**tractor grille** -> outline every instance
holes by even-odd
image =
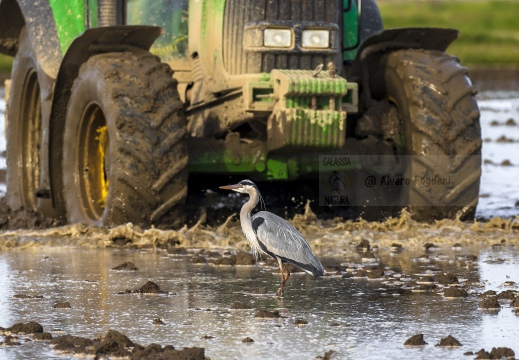
[[[265,22],[277,22],[289,21],[294,23],[301,22],[313,22],[317,25],[324,23],[340,24],[340,17],[342,13],[341,0],[226,0],[223,39],[223,54],[226,70],[233,75],[239,74],[269,72],[274,69],[291,69],[312,70],[321,64],[326,64],[331,61],[338,63],[340,58],[337,54],[300,53],[294,54],[283,51],[250,52],[244,50],[244,27],[246,23]]]

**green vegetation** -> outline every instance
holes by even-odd
[[[476,0],[468,1],[431,0],[423,1],[387,0],[379,0],[378,4],[383,18],[385,28],[406,27],[441,27],[454,28],[460,30],[460,37],[448,49],[448,53],[457,56],[464,65],[512,65],[519,66],[519,26],[516,18],[519,13],[519,1]]]
[[[0,54],[0,73],[8,73],[11,71],[12,59],[11,57]]]

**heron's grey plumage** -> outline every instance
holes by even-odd
[[[314,276],[322,276],[324,272],[322,265],[313,253],[309,245],[300,232],[293,226],[285,220],[275,214],[265,211],[260,211],[252,217],[252,227],[256,234],[257,240],[259,241],[261,250],[270,255],[273,254],[283,260],[299,267],[308,273]]]
[[[239,184],[220,187],[223,189],[232,190],[249,195],[249,199],[242,207],[240,214],[240,220],[243,231],[251,246],[252,252],[257,258],[261,252],[266,254],[277,260],[280,266],[282,279],[280,288],[277,293],[283,294],[284,285],[290,274],[287,268],[286,272],[286,278],[283,274],[283,263],[290,263],[301,268],[308,273],[314,276],[323,276],[324,272],[322,265],[313,253],[309,245],[302,235],[295,227],[285,220],[275,214],[265,211],[260,211],[251,217],[251,212],[262,198],[258,189],[254,183],[249,180],[243,180]]]

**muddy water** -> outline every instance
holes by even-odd
[[[317,279],[304,275],[292,275],[285,299],[278,300],[269,295],[260,296],[250,295],[262,286],[273,294],[278,281],[276,270],[262,266],[236,267],[193,265],[189,256],[173,257],[164,252],[142,252],[107,249],[45,247],[0,253],[0,326],[8,327],[16,322],[33,320],[42,324],[45,330],[55,334],[64,333],[89,337],[103,336],[109,329],[118,329],[140,344],[159,343],[177,347],[197,346],[206,348],[206,355],[214,359],[292,359],[313,358],[330,350],[337,352],[336,358],[396,358],[405,359],[434,358],[459,359],[465,352],[501,346],[513,348],[519,333],[519,318],[505,301],[500,312],[482,312],[478,307],[479,299],[475,294],[488,290],[517,290],[517,287],[503,287],[504,281],[519,280],[519,254],[515,248],[488,249],[466,248],[458,252],[445,247],[431,257],[444,260],[425,263],[416,260],[424,251],[410,249],[393,255],[387,248],[381,248],[377,256],[387,271],[382,281],[334,276]],[[445,299],[440,292],[422,293],[413,291],[417,286],[415,279],[425,279],[440,271],[455,274],[470,294],[466,299]],[[0,347],[0,359],[37,358],[66,358],[53,352],[48,344],[32,342],[18,347]],[[150,279],[154,281],[169,295],[119,295],[118,292],[139,287]],[[403,347],[406,338],[422,332],[428,345],[417,348]],[[464,345],[454,349],[439,348],[433,345],[450,334]],[[260,319],[253,317],[259,309],[281,310],[282,319]],[[120,272],[109,269],[126,261],[132,261],[140,270]],[[353,253],[339,259],[352,267],[362,264],[361,256]],[[479,262],[469,265],[453,259],[464,254],[478,254]],[[231,305],[238,300],[251,306],[251,310],[230,310]],[[13,299],[14,294],[43,295],[43,299]],[[70,301],[71,309],[53,309],[53,303]],[[302,318],[308,322],[304,327],[294,325],[294,320]],[[152,325],[155,318],[162,318],[165,325]],[[488,263],[498,258],[507,259],[501,264]],[[252,338],[254,343],[241,343],[246,336]]]
[[[198,346],[206,349],[206,355],[212,358],[289,359],[313,358],[330,350],[336,351],[336,358],[403,358],[461,358],[464,352],[503,346],[519,351],[514,341],[519,337],[519,319],[507,301],[501,301],[502,309],[498,312],[484,312],[479,309],[479,294],[487,290],[519,290],[516,286],[502,286],[507,281],[519,282],[519,222],[514,216],[519,214],[519,162],[515,156],[519,147],[519,93],[486,92],[479,95],[483,136],[483,175],[477,216],[485,220],[473,224],[456,221],[443,221],[431,225],[414,223],[407,215],[382,223],[348,222],[316,219],[310,211],[293,219],[325,264],[335,263],[340,272],[328,267],[328,275],[323,280],[295,274],[290,279],[286,297],[281,302],[270,296],[250,295],[261,287],[274,294],[278,281],[276,269],[263,266],[245,267],[220,267],[191,264],[192,256],[174,257],[161,250],[153,250],[155,246],[174,243],[190,249],[217,247],[221,252],[248,248],[238,224],[232,221],[217,229],[200,225],[175,231],[142,230],[127,226],[111,229],[94,229],[76,225],[37,231],[28,230],[4,231],[0,236],[0,327],[8,327],[18,322],[36,321],[54,335],[67,334],[92,338],[104,335],[109,328],[121,331],[138,343],[145,345],[153,342],[177,347]],[[67,358],[54,352],[49,344],[29,341],[20,346],[0,348],[0,359],[41,358]],[[459,285],[468,291],[468,298],[445,299],[440,284],[432,292],[419,292],[421,285],[441,271],[459,277]],[[118,292],[141,287],[147,280],[152,280],[170,295],[119,295]],[[373,264],[357,253],[354,246],[365,239],[380,250],[374,253],[379,262]],[[349,278],[358,267],[385,269],[383,280],[368,280],[364,277]],[[408,337],[423,332],[427,346],[408,349],[402,345]],[[464,345],[455,349],[446,349],[433,346],[450,334]],[[258,319],[253,316],[260,309],[281,310],[282,319]],[[133,272],[117,272],[109,269],[126,261],[133,261],[140,270]],[[251,310],[230,310],[236,300],[250,305]],[[404,245],[404,252],[390,253],[390,245],[395,242]],[[441,247],[438,251],[425,253],[425,243],[434,243]],[[70,301],[71,309],[54,309],[53,304]],[[40,295],[44,298],[20,299],[13,295]],[[295,319],[304,319],[309,323],[302,327],[293,324]],[[115,246],[122,238],[131,244],[121,248]],[[0,117],[2,121],[5,104],[0,98]],[[152,325],[155,318],[163,318],[164,325]],[[246,336],[254,339],[254,343],[241,343]],[[6,148],[3,137],[0,141],[0,153]],[[461,244],[461,250],[452,250],[453,243]],[[467,255],[478,256],[475,262],[468,261]],[[0,168],[5,166],[5,158],[1,157]]]
[[[498,216],[511,216],[519,214],[519,160],[517,156],[519,149],[519,92],[499,92],[484,92],[479,95],[478,102],[481,112],[481,120],[483,144],[483,168],[479,202],[477,212],[479,216],[487,218]]]

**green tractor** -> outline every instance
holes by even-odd
[[[324,197],[325,205],[349,204],[364,209],[365,215],[382,216],[387,208],[406,208],[419,220],[459,216],[473,217],[477,203],[481,170],[481,136],[475,92],[466,69],[444,51],[459,33],[452,29],[412,28],[384,30],[378,8],[373,0],[97,0],[43,1],[0,0],[0,52],[15,57],[11,80],[7,82],[7,199],[12,209],[26,209],[73,222],[110,226],[129,222],[145,226],[167,222],[173,225],[181,222],[189,174],[221,174],[238,175],[262,181],[287,181],[305,177],[332,195]]]

